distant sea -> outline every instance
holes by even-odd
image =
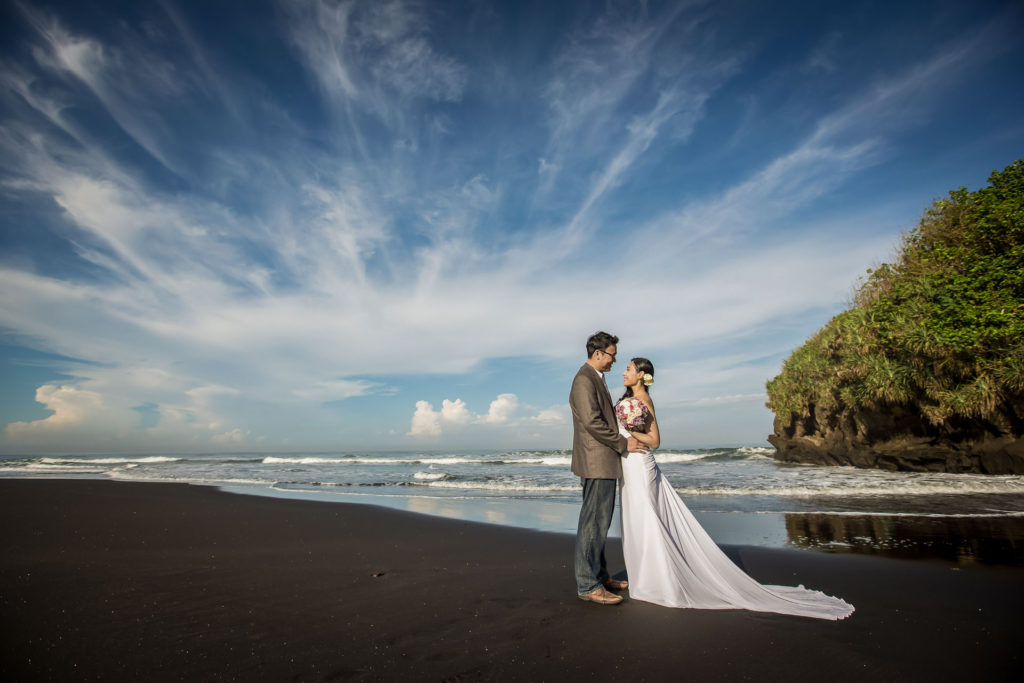
[[[707,449],[662,449],[655,454],[667,479],[718,543],[810,548],[832,552],[852,552],[1024,566],[1024,476],[896,472],[776,463],[772,448],[724,447]],[[0,456],[0,478],[103,478],[124,481],[175,482],[217,486],[231,492],[326,501],[370,503],[423,513],[574,534],[580,494],[579,480],[571,474],[569,450],[511,451],[274,453]]]

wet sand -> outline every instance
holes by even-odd
[[[1024,646],[1024,570],[1015,567],[953,566],[947,563],[738,546],[726,547],[729,556],[762,583],[804,585],[847,599],[858,610],[847,620],[836,622],[742,611],[672,610],[634,601],[607,608],[577,600],[572,582],[572,536],[432,517],[366,505],[273,499],[232,494],[198,486],[61,480],[0,480],[0,541],[4,550],[0,568],[0,678],[18,681],[45,680],[659,680],[864,681],[1017,680]],[[613,570],[623,570],[620,544],[611,542],[608,555]]]

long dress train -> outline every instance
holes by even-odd
[[[623,460],[621,507],[623,548],[631,598],[670,607],[683,607],[707,609],[743,609],[827,619],[843,619],[854,611],[853,606],[841,599],[803,588],[759,584],[731,561],[704,530],[663,475],[652,454],[630,452]],[[629,437],[629,432],[620,427],[623,436]]]

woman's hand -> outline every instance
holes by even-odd
[[[646,445],[645,445],[635,437],[632,436],[628,438],[627,444],[627,448],[628,452],[636,452],[645,453],[649,451]]]
[[[631,441],[634,440],[644,445],[645,450],[652,449],[657,449],[660,445],[660,434],[658,430],[656,421],[652,420],[650,427],[650,432],[638,432],[630,431],[631,435]]]

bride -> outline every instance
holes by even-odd
[[[626,390],[615,409],[622,436],[632,436],[652,450],[648,453],[630,452],[622,461],[621,511],[623,548],[631,598],[665,606],[711,609],[744,609],[828,619],[842,619],[853,613],[854,607],[843,600],[801,587],[764,586],[748,576],[727,557],[703,529],[663,475],[652,453],[660,444],[660,434],[653,404],[647,388],[653,383],[654,365],[646,358],[633,358],[623,374]]]

